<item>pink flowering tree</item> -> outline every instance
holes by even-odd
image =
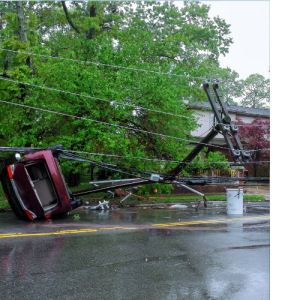
[[[233,122],[235,125],[239,125],[238,134],[239,138],[241,141],[245,150],[256,150],[250,152],[253,162],[262,161],[270,161],[270,119],[262,119],[260,116],[250,123],[245,123],[239,118],[237,118],[237,121]],[[249,163],[250,167],[254,172],[254,176],[256,177],[259,164],[255,163]],[[235,145],[233,138],[232,141]],[[268,164],[266,163],[260,163],[263,164]]]

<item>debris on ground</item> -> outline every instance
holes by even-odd
[[[104,210],[109,209],[109,201],[104,201],[103,199],[103,202],[99,201],[99,204],[95,206],[92,206],[91,209],[94,210]]]
[[[111,207],[109,208],[114,209],[119,209],[118,205],[113,204],[109,206]]]
[[[187,208],[187,205],[175,204],[173,205],[172,205],[168,208],[172,208],[179,209]]]

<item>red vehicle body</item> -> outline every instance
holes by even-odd
[[[1,173],[1,182],[7,199],[13,211],[19,218],[31,220],[42,217],[49,218],[55,215],[63,214],[82,205],[82,199],[74,199],[71,192],[67,188],[57,158],[54,157],[51,150],[45,150],[34,153],[28,154],[19,162],[15,164],[7,166]]]

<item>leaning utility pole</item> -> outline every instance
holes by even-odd
[[[232,123],[231,119],[218,89],[219,82],[217,79],[213,85],[213,89],[215,93],[224,117],[222,118],[219,112],[217,105],[212,96],[209,89],[210,80],[207,80],[203,85],[204,90],[207,96],[213,110],[215,116],[217,120],[217,124],[213,128],[201,141],[190,153],[186,158],[173,169],[169,173],[172,177],[176,176],[181,173],[184,168],[193,160],[216,135],[220,133],[223,135],[232,155],[234,162],[249,162],[251,159],[250,152],[244,150],[240,141],[237,134],[238,127]],[[236,143],[238,149],[235,149],[230,139],[229,134],[229,130],[231,131],[231,135],[234,139]]]

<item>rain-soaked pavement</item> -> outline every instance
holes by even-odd
[[[269,261],[270,257],[269,212],[269,203],[244,203],[246,210],[243,215],[226,215],[226,203],[211,205],[205,210],[202,206],[198,212],[191,208],[174,210],[168,209],[138,208],[128,208],[103,212],[87,210],[78,211],[81,219],[77,220],[70,216],[58,219],[29,222],[17,220],[12,213],[0,213],[0,276],[1,282],[0,299],[137,299],[162,300],[201,299],[225,299],[262,300],[269,299]]]

